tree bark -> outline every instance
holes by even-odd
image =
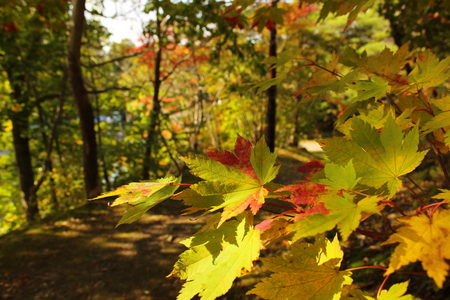
[[[266,135],[266,141],[271,152],[274,152],[275,148],[276,140],[276,113],[277,105],[276,101],[277,93],[277,86],[273,84],[268,90],[267,120]],[[270,34],[269,56],[277,57],[277,29],[275,24],[274,27]],[[273,64],[271,65],[270,78],[276,78],[277,71]],[[279,0],[273,0],[272,3],[272,7],[276,7]]]
[[[84,180],[87,197],[92,198],[98,196],[101,192],[101,187],[99,177],[99,169],[97,159],[97,150],[95,126],[94,115],[92,106],[89,100],[87,91],[85,87],[82,72],[80,59],[82,34],[84,22],[85,0],[73,0],[72,25],[69,39],[68,56],[68,68],[74,99],[77,107],[83,143],[83,156]]]
[[[144,180],[149,180],[150,176],[150,170],[152,166],[152,148],[156,142],[157,132],[160,121],[161,107],[161,103],[159,98],[159,94],[162,82],[161,77],[162,50],[161,39],[161,22],[160,18],[158,14],[158,10],[156,10],[157,15],[156,18],[157,28],[158,44],[158,48],[157,53],[155,58],[154,77],[153,85],[154,87],[153,102],[153,106],[152,110],[150,114],[150,123],[147,132],[147,136],[145,142],[145,147],[143,163],[142,178]]]
[[[23,95],[25,94],[22,88],[25,83],[25,75],[16,75],[12,68],[6,68],[7,76],[12,88],[12,97],[20,107],[9,112],[9,117],[12,123],[13,143],[18,174],[21,193],[21,203],[25,212],[27,222],[31,222],[38,218],[39,211],[36,196],[33,192],[34,182],[34,173],[28,135],[29,124],[30,106],[26,104],[30,101]]]
[[[34,173],[32,164],[31,153],[29,145],[28,129],[29,127],[28,112],[16,112],[11,114],[10,117],[12,124],[13,141],[16,161],[20,184],[21,192],[21,201],[24,208],[27,222],[35,221],[38,216],[39,211],[36,196],[34,192]]]

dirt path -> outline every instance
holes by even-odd
[[[27,230],[19,234],[13,233],[0,239],[0,299],[28,300],[35,299],[156,299],[175,299],[181,284],[175,280],[164,278],[171,272],[172,267],[178,256],[184,249],[178,242],[191,235],[201,227],[200,221],[177,215],[180,207],[171,208],[167,207],[155,209],[154,213],[145,215],[139,222],[114,228],[120,217],[121,209],[102,209],[92,213],[82,209],[69,219],[39,228]]]

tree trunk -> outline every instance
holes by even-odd
[[[22,88],[26,80],[24,75],[18,75],[14,73],[13,68],[6,68],[6,72],[12,89],[12,93],[11,97],[15,100],[17,105],[21,105],[20,108],[9,111],[9,117],[12,123],[13,143],[18,174],[21,193],[21,203],[25,212],[27,222],[32,222],[38,217],[39,211],[36,196],[34,192],[34,173],[28,135],[29,125],[30,106],[28,104],[28,98],[24,97],[24,92]]]
[[[158,48],[157,54],[155,58],[154,76],[153,87],[154,85],[153,106],[150,116],[150,122],[147,133],[148,134],[145,141],[145,147],[143,163],[142,180],[149,180],[150,176],[150,170],[152,166],[152,149],[157,139],[157,132],[160,121],[161,107],[161,103],[159,98],[159,94],[162,81],[161,80],[161,67],[162,57],[161,36],[161,21],[157,13],[156,20],[157,24]]]
[[[34,192],[34,173],[32,164],[31,153],[29,145],[28,129],[29,127],[28,113],[23,111],[13,113],[9,116],[12,122],[12,127],[14,149],[19,178],[21,191],[21,201],[24,208],[27,222],[33,221],[37,218],[39,213],[36,196]]]
[[[266,135],[266,140],[270,151],[274,152],[275,148],[276,140],[276,111],[277,105],[276,101],[277,93],[277,86],[273,84],[268,90],[267,120]],[[277,57],[277,31],[276,24],[271,32],[270,37],[269,56]],[[276,78],[277,71],[273,64],[271,65],[270,78]],[[273,0],[272,3],[272,7],[276,7],[279,0]]]
[[[85,88],[82,73],[80,58],[81,43],[84,23],[85,0],[73,0],[72,25],[69,39],[68,58],[68,67],[74,99],[76,104],[80,121],[80,125],[83,143],[83,156],[84,178],[86,193],[88,198],[92,198],[97,196],[101,193],[101,189],[98,169],[96,135],[93,109],[88,97],[88,94]]]

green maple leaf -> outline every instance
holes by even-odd
[[[386,96],[391,90],[391,88],[388,81],[381,77],[373,75],[371,80],[358,80],[356,83],[347,85],[349,88],[354,90],[361,91],[361,92],[353,101],[357,102],[366,100],[373,97],[376,101],[377,100]]]
[[[231,220],[227,221],[223,225],[216,229],[219,219],[215,218],[198,233],[192,237],[182,242],[189,249],[182,253],[172,272],[169,276],[175,276],[186,281],[177,299],[182,300],[192,299],[197,294],[204,300],[211,300],[227,292],[236,277],[239,277],[250,271],[253,265],[253,261],[259,257],[259,252],[262,248],[262,244],[260,238],[260,231],[253,228],[253,216],[249,213],[244,213]]]
[[[329,211],[328,214],[314,214],[308,215],[303,218],[297,220],[287,228],[288,232],[295,232],[294,234],[293,241],[306,237],[311,236],[331,230],[337,225],[344,241],[347,240],[352,231],[358,227],[361,221],[363,213],[369,213],[371,214],[380,212],[377,204],[381,199],[377,197],[367,197],[355,203],[354,198],[348,193],[343,193],[343,195],[325,195],[322,200]]]
[[[329,190],[352,190],[356,185],[360,179],[356,177],[356,172],[353,165],[351,159],[346,166],[343,166],[331,163],[326,164],[324,170],[325,175],[327,179],[321,179],[316,183],[327,185]]]
[[[300,299],[321,300],[325,299],[334,300],[339,300],[343,285],[351,284],[352,280],[350,277],[351,273],[347,271],[338,271],[344,254],[340,248],[338,239],[335,237],[332,242],[321,236],[317,236],[315,244],[303,243],[296,243],[291,246],[291,254],[282,257],[262,258],[263,262],[268,269],[274,273],[268,278],[264,279],[251,290],[248,294],[255,294],[263,298],[271,300]]]
[[[110,205],[113,206],[127,204],[131,205],[116,226],[127,223],[131,223],[137,220],[150,209],[161,202],[171,197],[178,188],[181,181],[181,177],[175,177],[169,174],[167,176],[152,182],[145,182],[133,183],[120,187],[113,191],[105,193],[91,200],[100,199],[113,196],[120,196]]]
[[[351,139],[351,131],[354,126],[353,121],[358,118],[372,125],[375,129],[379,130],[385,126],[388,116],[395,117],[395,110],[391,107],[381,105],[376,109],[359,109],[359,115],[355,117],[349,119],[343,124],[338,127],[338,130],[344,134],[348,139]],[[410,117],[414,110],[414,108],[405,108],[400,116],[399,116],[394,120],[403,130],[410,128],[414,126],[414,124]]]
[[[353,119],[353,127],[359,129],[350,131],[351,141],[344,138],[334,138],[322,141],[322,147],[325,154],[332,162],[343,165],[352,160],[357,176],[362,179],[358,183],[369,186],[379,188],[385,184],[390,195],[395,194],[396,190],[401,184],[399,177],[413,171],[422,161],[427,151],[417,152],[419,140],[418,127],[416,126],[404,137],[400,126],[396,124],[393,118],[389,116],[386,121],[385,125],[380,133],[372,126],[359,118]]]
[[[278,153],[272,153],[267,146],[263,138],[261,138],[253,148],[250,159],[251,164],[261,184],[265,184],[273,180],[276,176],[279,170],[279,166],[273,167]]]
[[[443,130],[444,134],[443,133],[445,144],[450,147],[450,132],[447,127],[450,127],[450,96],[445,97],[440,99],[435,99],[431,101],[441,112],[437,112],[435,116],[430,120],[426,122],[422,129],[425,134],[429,133],[436,130]]]
[[[201,156],[192,156],[182,158],[190,169],[191,173],[203,179],[203,181],[190,187],[190,188],[173,198],[183,200],[185,204],[191,206],[187,211],[194,212],[201,210],[215,211],[219,209],[223,208],[222,218],[219,223],[219,227],[224,222],[229,219],[240,214],[249,207],[254,215],[258,211],[265,201],[268,191],[264,185],[274,179],[278,172],[279,167],[274,167],[274,163],[276,158],[276,154],[270,152],[262,138],[254,147],[249,146],[249,143],[241,138],[239,138],[235,147],[236,157],[230,152],[223,152],[211,151],[210,154],[213,158]]]
[[[408,77],[409,81],[417,88],[416,92],[422,89],[433,87],[440,85],[446,81],[450,76],[450,57],[447,58],[439,62],[439,59],[428,49],[423,53],[418,55],[416,62],[417,66],[411,72]]]

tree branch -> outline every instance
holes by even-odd
[[[106,65],[107,64],[116,62],[133,57],[139,56],[141,54],[146,51],[140,51],[138,52],[123,56],[108,60],[97,64],[92,64],[84,67],[91,69],[89,68],[94,68]]]
[[[88,94],[98,94],[107,92],[112,90],[116,90],[127,91],[136,88],[143,88],[140,86],[134,86],[130,87],[109,87],[102,90],[95,90],[87,91]]]

